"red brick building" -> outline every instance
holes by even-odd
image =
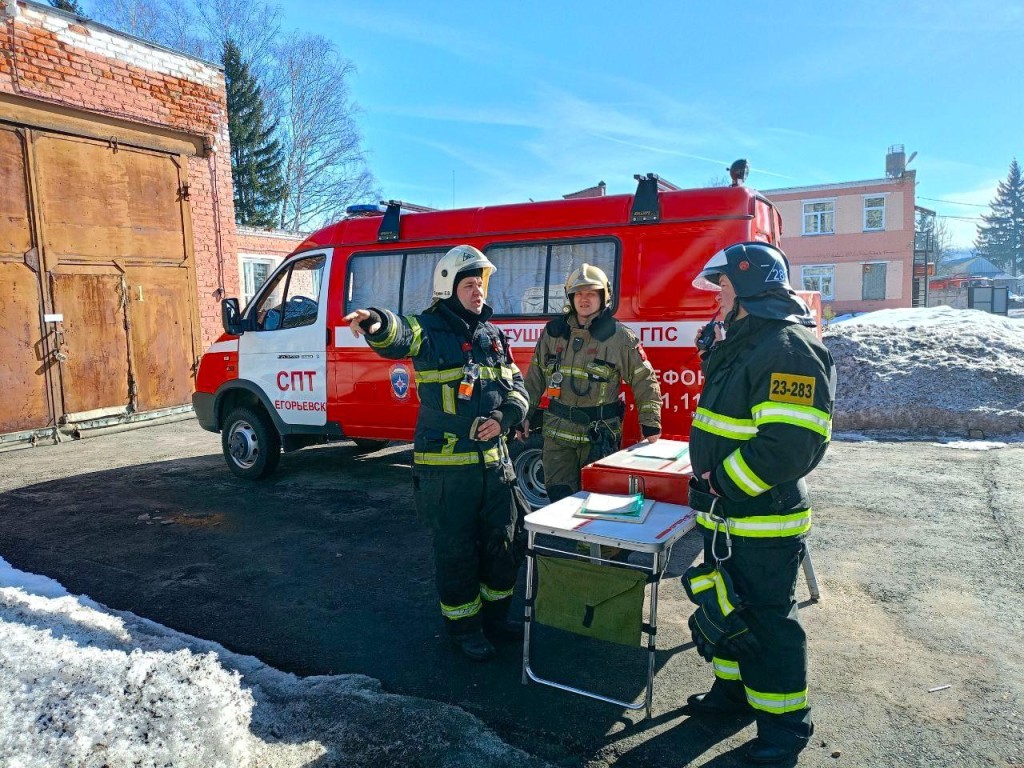
[[[219,299],[240,293],[224,78],[219,66],[143,41],[43,4],[11,0],[0,0],[0,259],[0,384],[6,396],[0,404],[0,448],[24,439],[186,412],[191,398],[194,364],[220,330]]]

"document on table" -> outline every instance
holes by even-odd
[[[640,523],[644,522],[656,502],[651,499],[645,499],[639,494],[622,495],[614,494],[590,493],[581,503],[580,508],[574,513],[574,517],[581,518],[633,523]]]
[[[650,443],[641,443],[630,452],[637,457],[654,458],[669,460],[676,460],[688,453],[688,444],[681,445],[676,441],[660,440],[652,444]]]

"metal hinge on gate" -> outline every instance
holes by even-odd
[[[180,200],[185,201],[190,200],[190,191],[188,183],[182,185],[179,189],[179,196]]]
[[[108,138],[108,145],[112,151],[116,153],[119,149],[119,144],[117,136],[112,136]]]

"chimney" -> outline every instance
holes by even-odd
[[[905,149],[903,144],[897,144],[889,146],[886,158],[886,176],[889,178],[900,178],[904,175],[906,168],[906,162]]]

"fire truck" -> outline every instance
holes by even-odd
[[[661,191],[655,174],[639,176],[635,194],[411,213],[394,201],[374,215],[350,216],[311,235],[270,276],[244,310],[234,297],[222,300],[223,335],[204,353],[198,370],[193,403],[201,427],[221,434],[226,465],[240,478],[258,479],[274,471],[282,453],[325,441],[351,439],[365,451],[412,439],[418,406],[412,363],[379,358],[361,338],[356,339],[342,317],[355,308],[384,307],[401,314],[416,314],[430,305],[433,268],[437,260],[453,246],[466,243],[479,247],[498,268],[491,278],[487,300],[524,372],[545,324],[565,307],[564,283],[569,273],[584,263],[600,266],[611,279],[613,314],[637,333],[661,382],[663,436],[686,440],[703,381],[694,336],[716,311],[713,295],[692,288],[693,277],[714,253],[732,243],[757,240],[779,245],[782,219],[772,203],[756,191],[740,185],[702,189]],[[540,435],[534,432],[526,442],[513,441],[511,449],[521,487],[532,505],[545,503]],[[626,391],[625,444],[641,439],[630,392]],[[817,295],[810,297],[813,309],[821,309]]]

